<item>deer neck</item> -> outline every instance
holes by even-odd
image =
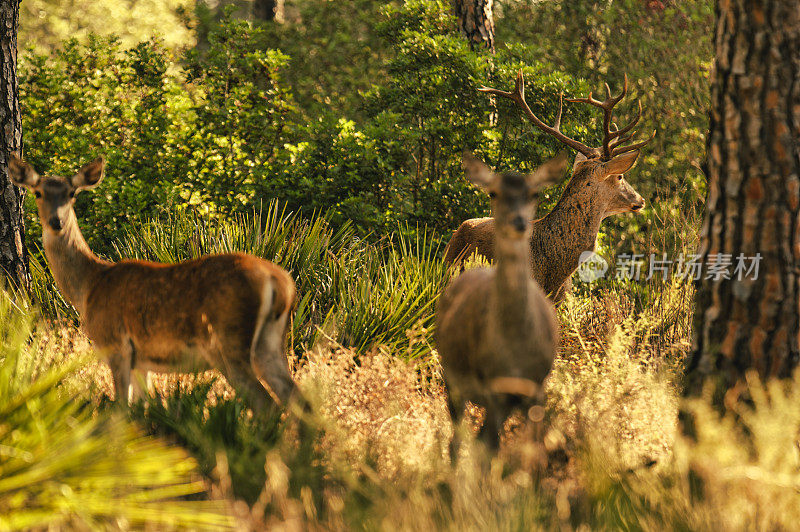
[[[568,194],[566,190],[562,197],[551,212],[537,222],[534,226],[535,235],[532,241],[533,258],[541,257],[540,265],[544,265],[542,288],[547,292],[556,291],[578,266],[581,254],[586,251],[594,251],[601,223],[605,216],[605,210],[598,199],[588,194],[582,197]]]
[[[91,251],[80,230],[74,210],[70,210],[66,223],[61,233],[56,234],[44,227],[43,232],[43,239],[45,252],[52,272],[58,287],[69,302],[83,315],[86,305],[86,300],[94,280],[99,273],[108,268],[110,263],[99,258]]]
[[[516,241],[505,241],[498,239],[495,246],[495,258],[494,301],[495,311],[489,315],[498,321],[494,330],[502,331],[507,336],[520,337],[530,330],[531,317],[529,300],[531,295],[529,288],[532,276],[529,254],[528,238]]]

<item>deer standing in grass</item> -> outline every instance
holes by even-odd
[[[560,178],[566,166],[566,154],[546,162],[532,174],[524,175],[514,172],[496,174],[471,154],[465,152],[463,165],[469,180],[489,193],[496,222],[495,265],[490,268],[473,268],[458,276],[441,295],[438,305],[436,339],[449,395],[450,411],[454,421],[463,411],[464,402],[468,400],[481,405],[487,410],[481,436],[490,448],[497,448],[503,423],[517,406],[528,407],[537,395],[541,384],[551,369],[558,339],[558,326],[553,306],[533,278],[529,257],[530,217],[535,212],[540,191]],[[450,452],[455,459],[456,437]]]
[[[570,180],[556,206],[544,217],[531,222],[530,255],[534,277],[545,292],[558,302],[571,287],[571,276],[578,267],[581,254],[586,251],[593,251],[601,223],[605,218],[620,213],[641,211],[645,204],[644,200],[622,176],[636,163],[641,147],[654,137],[626,146],[635,134],[634,128],[641,117],[641,105],[635,119],[622,129],[613,128],[613,109],[627,94],[627,76],[621,94],[614,97],[606,84],[608,97],[603,101],[595,100],[591,94],[586,98],[569,99],[568,101],[587,103],[604,110],[604,137],[602,148],[592,148],[566,136],[560,131],[561,101],[554,126],[548,126],[532,112],[524,98],[524,81],[521,71],[517,77],[514,92],[508,92],[484,87],[478,90],[513,100],[528,119],[537,127],[556,138],[567,146],[578,151]],[[490,260],[496,258],[495,245],[496,220],[492,218],[478,218],[464,221],[453,235],[445,251],[445,262],[457,263],[476,252]]]
[[[70,178],[55,176],[40,177],[32,167],[12,154],[9,160],[9,174],[16,185],[26,187],[34,193],[43,231],[44,250],[59,289],[80,314],[84,330],[112,369],[117,401],[139,394],[137,378],[131,383],[132,371],[194,371],[217,367],[258,412],[263,410],[271,400],[280,405],[287,401],[294,389],[285,352],[288,325],[295,298],[295,284],[287,272],[266,260],[244,254],[211,255],[175,264],[164,264],[135,260],[110,263],[96,256],[84,240],[73,208],[76,193],[97,186],[102,180],[105,163],[101,157],[86,165]]]

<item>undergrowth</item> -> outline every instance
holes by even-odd
[[[693,290],[691,284],[676,278],[641,283],[613,282],[578,289],[560,306],[561,350],[548,381],[544,431],[533,441],[510,422],[510,438],[495,458],[473,442],[455,464],[449,458],[446,446],[452,433],[436,351],[430,340],[436,297],[450,276],[423,239],[387,238],[378,245],[366,245],[346,230],[331,232],[322,216],[304,220],[273,204],[261,214],[226,224],[186,217],[132,231],[116,248],[119,254],[158,260],[178,260],[209,252],[248,251],[295,269],[300,297],[290,360],[296,382],[311,403],[310,413],[254,417],[219,374],[158,376],[149,399],[128,409],[128,418],[145,432],[172,446],[154,443],[163,474],[178,463],[197,472],[204,481],[175,499],[174,526],[195,526],[184,520],[183,506],[222,500],[224,514],[241,528],[285,527],[295,529],[402,529],[515,530],[571,528],[650,530],[673,529],[707,530],[792,529],[800,520],[799,379],[762,383],[750,376],[747,403],[731,398],[723,415],[712,409],[708,398],[681,400],[682,367],[690,345]],[[57,401],[71,398],[68,415],[100,424],[93,437],[106,438],[119,426],[131,427],[102,397],[112,395],[107,368],[101,364],[85,365],[85,343],[69,324],[54,345],[33,367],[45,377],[52,367],[71,369],[41,382],[59,417],[66,407]],[[73,506],[47,502],[40,521],[61,523],[84,518]],[[46,483],[21,485],[22,496],[0,496],[2,509],[26,508]],[[0,452],[0,468],[14,460],[26,464],[6,446]],[[23,329],[11,345],[40,334]],[[16,433],[3,421],[0,439]],[[8,371],[9,355],[5,355],[0,371]],[[4,329],[4,346],[13,329]],[[476,424],[481,411],[470,410]]]

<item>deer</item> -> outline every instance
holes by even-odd
[[[558,112],[553,126],[549,126],[533,113],[525,100],[523,75],[521,71],[517,75],[514,91],[509,92],[487,87],[480,87],[481,92],[512,100],[532,124],[577,152],[570,178],[559,201],[547,215],[531,222],[530,254],[534,277],[545,292],[558,304],[571,289],[571,276],[578,267],[582,253],[594,251],[597,237],[602,221],[607,217],[628,212],[641,212],[646,202],[623,177],[637,161],[641,148],[654,138],[655,132],[645,140],[629,144],[636,134],[635,127],[641,118],[642,108],[639,102],[637,116],[621,129],[615,128],[613,120],[614,107],[628,94],[628,80],[626,75],[620,95],[614,96],[606,83],[607,98],[601,102],[593,97],[591,92],[586,98],[571,98],[566,101],[584,103],[603,109],[604,138],[600,148],[590,147],[563,134],[559,129],[564,101],[560,98]],[[447,264],[462,265],[464,259],[475,253],[491,261],[495,256],[496,219],[491,218],[477,218],[464,221],[454,233],[445,249],[444,259]]]
[[[41,177],[30,164],[11,154],[8,163],[9,175],[14,183],[33,192],[43,231],[44,251],[58,288],[79,313],[84,331],[111,369],[117,401],[133,401],[140,393],[140,379],[131,380],[134,371],[186,372],[217,368],[258,413],[269,407],[285,405],[295,391],[286,356],[288,326],[296,292],[294,281],[286,271],[267,260],[241,253],[210,255],[173,264],[128,260],[113,263],[94,255],[83,236],[74,210],[76,194],[97,187],[104,178],[105,160],[100,157],[88,163],[70,178],[53,175]]]
[[[440,296],[436,314],[436,343],[448,392],[450,413],[454,422],[464,410],[464,403],[468,400],[484,407],[487,413],[479,436],[490,449],[498,449],[503,424],[515,408],[529,407],[540,397],[542,383],[549,373],[555,356],[559,332],[554,306],[534,279],[529,256],[529,243],[532,227],[529,221],[538,204],[540,191],[560,178],[566,166],[566,152],[544,163],[535,172],[525,175],[515,172],[496,173],[469,152],[464,152],[463,165],[468,180],[489,193],[496,230],[493,267],[469,269],[454,279]],[[458,439],[455,435],[451,443],[451,457],[456,458]]]

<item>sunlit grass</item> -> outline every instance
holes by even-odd
[[[45,338],[34,326],[35,312],[19,306],[22,299],[0,291],[0,454],[0,529],[25,530],[50,527],[91,528],[160,526],[167,527],[231,527],[233,523],[223,502],[189,501],[185,497],[202,497],[208,488],[196,472],[196,461],[182,449],[145,436],[119,412],[94,410],[86,389],[78,386],[72,377],[79,367],[91,361],[85,356],[71,357],[50,353]]]
[[[154,443],[162,473],[186,474],[196,464],[200,475],[186,484],[223,501],[239,527],[265,527],[401,529],[524,530],[545,528],[738,530],[745,529],[791,529],[800,519],[800,399],[800,379],[762,383],[752,376],[743,401],[731,396],[724,416],[711,409],[708,399],[681,400],[682,367],[691,342],[692,284],[676,279],[638,283],[612,281],[578,288],[559,308],[562,347],[547,386],[545,426],[536,441],[523,429],[511,435],[497,457],[491,457],[477,444],[471,444],[456,466],[445,451],[452,432],[435,347],[430,341],[436,298],[451,277],[421,231],[419,239],[390,238],[368,245],[347,231],[333,234],[322,216],[305,220],[272,204],[264,213],[228,223],[208,223],[189,216],[135,230],[117,248],[120,255],[177,261],[209,252],[242,251],[258,254],[289,268],[298,281],[300,296],[290,363],[298,384],[311,401],[307,430],[299,430],[297,415],[255,417],[218,375],[162,377],[155,394],[127,411],[142,431],[135,432],[96,397],[64,405],[59,401],[87,382],[102,382],[104,387],[91,386],[96,396],[110,393],[101,366],[84,369],[80,377],[63,378],[86,360],[66,341],[49,357],[62,374],[28,358],[26,363],[57,391],[45,401],[34,394],[17,399],[50,424],[67,415],[77,419],[94,411],[91,438],[114,437],[134,457],[145,432],[167,439],[190,453]],[[134,475],[120,468],[120,477],[132,491],[114,492],[121,497],[145,491],[173,494],[145,465]],[[76,519],[53,495],[5,497],[0,490],[0,502],[41,500],[41,519]],[[49,468],[18,490],[38,494],[41,486],[60,485],[68,475]],[[133,524],[139,515],[123,503],[117,513],[86,503],[99,527],[123,514]],[[23,350],[32,333],[16,326],[3,330],[3,343]],[[159,519],[172,515],[180,527],[186,497],[179,496]],[[34,522],[28,513],[17,513],[15,524]],[[685,432],[680,420],[691,421]],[[46,473],[55,483],[42,482]],[[466,267],[485,265],[473,260]]]

